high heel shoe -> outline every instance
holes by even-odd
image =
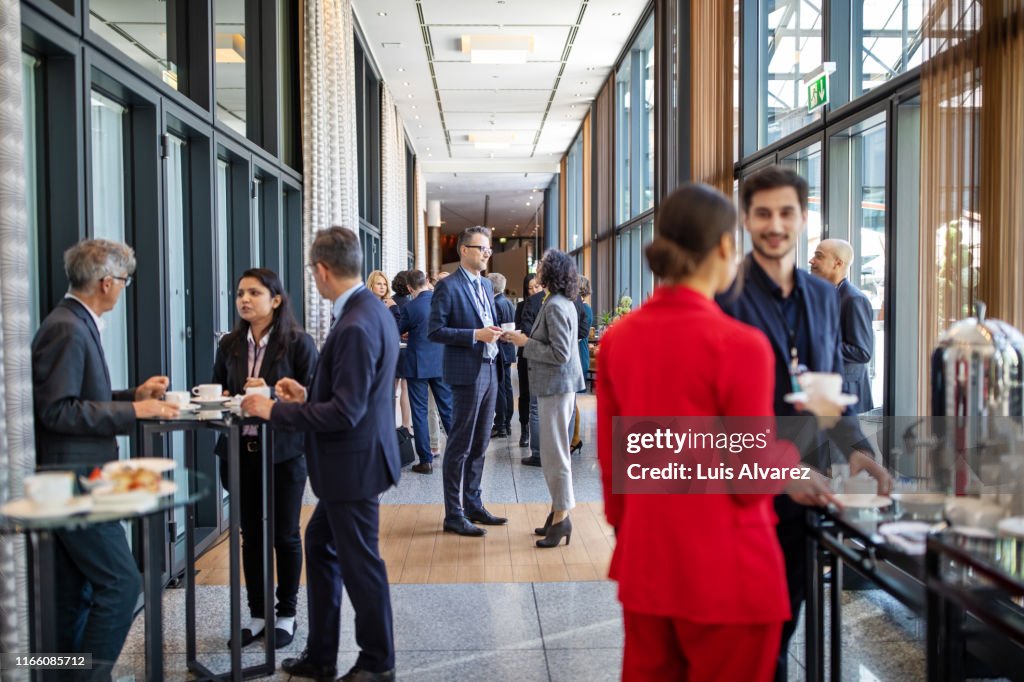
[[[547,535],[547,532],[550,527],[552,523],[553,517],[553,512],[548,514],[548,515],[542,528],[535,528],[535,535],[543,537]]]
[[[582,451],[583,443],[581,439],[580,441],[570,447],[570,454],[574,454]]]
[[[559,545],[563,537],[565,537],[567,547],[571,539],[572,529],[571,519],[568,516],[560,522],[553,524],[549,527],[546,535],[543,539],[536,541],[536,546],[543,548],[551,548]]]

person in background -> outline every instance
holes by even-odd
[[[256,268],[245,271],[238,280],[235,301],[239,319],[232,331],[220,340],[215,357],[212,381],[223,386],[228,395],[243,394],[247,388],[271,386],[284,377],[292,377],[309,387],[318,356],[313,339],[301,329],[292,312],[289,299],[277,274],[268,269]],[[281,648],[290,644],[294,636],[298,593],[302,562],[302,549],[299,518],[307,476],[304,435],[292,432],[280,432],[273,437],[273,509],[274,547],[278,581],[275,629],[275,647]],[[251,621],[241,629],[241,645],[246,646],[264,635],[265,622],[262,503],[263,477],[259,431],[257,426],[242,426],[240,468],[242,556]],[[215,450],[222,458],[227,454],[227,439],[221,435]],[[220,470],[222,485],[228,490],[228,464],[223,460]]]
[[[390,295],[390,287],[388,278],[381,270],[375,270],[370,273],[366,280],[366,287],[383,303],[390,309],[396,303]]]
[[[528,361],[523,357],[521,347],[517,351],[517,370],[519,381],[518,413],[521,430],[520,432],[519,447],[529,447],[531,443],[530,432],[530,413],[531,400],[528,373]],[[524,290],[527,296],[517,304],[514,317],[515,327],[528,336],[537,313],[540,307],[541,298],[534,299],[531,297],[541,289],[535,281],[535,275],[529,273],[524,279]],[[539,457],[536,464],[539,466]]]
[[[40,469],[63,469],[87,476],[93,468],[119,458],[115,436],[134,433],[138,419],[177,417],[178,407],[161,401],[170,383],[166,376],[152,376],[135,389],[113,391],[101,341],[102,316],[114,308],[125,289],[131,284],[136,261],[130,246],[104,240],[84,240],[64,252],[64,268],[70,287],[63,299],[43,321],[31,344],[34,422],[37,464]],[[134,611],[141,588],[141,578],[121,523],[115,521],[55,532],[54,554],[55,572],[50,576],[55,594],[59,653],[91,653],[97,666],[88,673],[88,679],[109,679],[111,662],[117,661],[133,619]]]
[[[591,291],[589,279],[584,276],[580,276],[580,291],[575,303],[579,313],[579,350],[580,360],[585,382],[588,374],[590,365],[589,338],[593,323],[593,311],[586,299],[590,297]],[[570,450],[570,453],[581,451],[583,443],[581,436],[580,420],[580,412],[577,408],[574,412],[574,428]],[[585,387],[581,393],[585,393]]]
[[[529,362],[531,392],[536,396],[540,430],[541,464],[552,501],[551,510],[543,528],[535,531],[545,537],[536,542],[537,547],[546,548],[556,547],[564,537],[568,546],[572,532],[572,523],[569,513],[575,506],[569,447],[576,393],[585,386],[578,354],[578,315],[573,302],[578,295],[579,281],[574,259],[560,251],[552,249],[545,253],[538,267],[538,279],[549,295],[545,301],[528,337],[521,332],[505,333],[504,337],[522,349]]]
[[[829,284],[796,267],[797,239],[807,226],[808,184],[796,171],[772,165],[746,178],[740,190],[744,226],[750,236],[752,248],[732,289],[717,299],[725,314],[760,329],[772,343],[775,378],[772,397],[775,415],[787,418],[779,423],[779,435],[794,442],[805,461],[820,473],[829,465],[830,439],[848,460],[852,476],[863,470],[877,480],[878,494],[888,494],[892,481],[885,468],[878,464],[855,418],[843,419],[825,432],[803,427],[805,410],[786,401],[787,395],[798,390],[797,376],[803,372],[843,373],[838,294]],[[806,505],[819,506],[834,499],[822,479],[803,481],[803,488],[776,497],[775,508],[779,521],[776,529],[786,563],[791,618],[784,624],[777,662],[776,680],[788,679],[788,643],[794,632],[805,596],[806,576]]]
[[[728,317],[715,303],[714,296],[728,288],[736,274],[735,241],[736,210],[731,200],[710,186],[686,184],[665,198],[657,213],[654,241],[646,248],[647,263],[660,282],[649,301],[611,326],[601,339],[601,368],[597,377],[598,453],[602,474],[606,517],[617,533],[610,575],[617,582],[625,626],[622,681],[673,680],[711,682],[767,682],[772,677],[782,624],[790,615],[782,554],[774,530],[775,518],[769,494],[614,494],[612,420],[618,416],[677,415],[688,417],[771,416],[774,364],[770,346],[762,332]]]
[[[394,423],[394,375],[398,354],[399,338],[393,318],[361,283],[362,249],[357,234],[345,228],[334,227],[317,232],[308,254],[319,295],[331,302],[333,323],[324,343],[309,391],[293,378],[283,378],[274,386],[279,402],[257,395],[246,396],[241,406],[247,413],[269,421],[276,430],[305,432],[310,483],[318,501],[306,527],[305,540],[309,630],[305,649],[298,657],[284,659],[281,669],[292,676],[332,680],[336,675],[343,587],[355,611],[355,640],[361,650],[353,668],[340,679],[344,682],[392,682],[395,678],[395,655],[392,608],[386,566],[379,553],[380,495],[399,482],[401,465]]]
[[[408,432],[412,429],[411,406],[406,379],[409,371],[406,358],[406,349],[400,347],[398,364],[396,371],[396,391],[399,402],[403,428]],[[395,294],[393,298],[394,304],[390,309],[397,323],[400,317],[401,311],[407,303],[411,300],[406,279],[407,271],[400,271],[392,280],[391,287]]]
[[[511,436],[511,420],[514,409],[511,379],[511,366],[516,362],[516,348],[510,343],[498,341],[499,352],[497,359],[498,393],[493,428],[491,434],[491,438],[504,438]],[[504,293],[507,280],[505,276],[499,273],[492,273],[487,276],[495,291],[494,303],[497,314],[496,324],[514,323],[515,315],[514,307]]]
[[[873,310],[869,298],[848,279],[854,255],[853,249],[849,242],[838,239],[827,239],[820,242],[809,264],[811,272],[837,287],[840,299],[840,323],[843,364],[843,392],[859,397],[854,410],[859,413],[868,412],[874,407],[868,370],[874,347],[874,338],[872,326]]]
[[[481,488],[485,454],[489,443],[497,392],[496,359],[499,352],[497,342],[502,332],[495,322],[497,316],[491,282],[482,276],[492,252],[490,245],[491,232],[487,227],[478,226],[465,229],[459,236],[457,246],[461,264],[455,274],[438,282],[432,298],[428,340],[445,345],[443,357],[443,379],[453,390],[453,417],[444,455],[444,482],[445,517],[443,531],[477,537],[487,534],[485,530],[472,524],[503,525],[508,519],[492,515],[483,505]]]
[[[399,332],[408,335],[407,360],[407,381],[411,404],[416,449],[419,461],[411,467],[412,471],[423,474],[432,474],[433,450],[430,445],[428,435],[428,395],[432,394],[446,432],[450,432],[452,428],[451,400],[452,396],[451,389],[442,381],[443,365],[443,345],[428,340],[427,336],[433,292],[429,287],[424,274],[419,269],[406,272],[406,280],[410,290],[411,299],[402,310],[399,322]]]

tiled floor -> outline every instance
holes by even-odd
[[[516,682],[594,682],[619,679],[623,642],[621,615],[614,584],[604,579],[614,537],[602,519],[600,481],[594,449],[594,398],[581,399],[586,446],[573,460],[578,507],[574,514],[573,544],[552,551],[533,548],[532,527],[543,522],[548,496],[541,470],[520,465],[519,460],[527,451],[518,448],[518,423],[512,426],[516,437],[493,442],[484,469],[484,501],[492,512],[510,516],[508,527],[490,528],[486,539],[463,538],[441,533],[441,481],[438,473],[428,476],[405,472],[400,485],[382,496],[382,552],[388,564],[394,620],[397,669],[400,680]],[[884,593],[872,590],[844,593],[844,680],[898,682],[925,679],[922,621]],[[216,671],[227,669],[228,603],[226,543],[208,553],[201,563],[197,642],[201,660]],[[183,591],[169,589],[165,595],[165,668],[167,680],[186,679]],[[115,679],[144,680],[143,619],[137,618],[126,644]],[[351,607],[345,597],[338,667],[344,673],[356,659]],[[278,653],[277,661],[302,651],[306,635],[306,592],[300,589],[298,631],[292,644]],[[789,680],[805,680],[802,623],[790,648]],[[246,666],[260,662],[262,643],[254,643],[243,653]],[[290,679],[279,670],[274,680]]]

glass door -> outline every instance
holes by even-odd
[[[820,142],[814,143],[794,151],[780,154],[779,164],[796,172],[808,182],[808,209],[806,229],[798,242],[796,262],[797,267],[807,270],[809,260],[822,237],[823,228],[822,195],[822,146]]]
[[[828,238],[847,240],[854,250],[848,280],[866,295],[871,304],[874,342],[868,367],[873,403],[876,410],[883,408],[885,369],[885,340],[887,325],[884,315],[887,285],[886,278],[887,209],[886,174],[887,120],[884,110],[858,123],[829,135],[829,187]]]

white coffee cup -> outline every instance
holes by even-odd
[[[271,397],[271,388],[268,386],[251,386],[245,389],[245,396],[258,395],[263,396],[269,398]]]
[[[503,332],[511,332],[515,331],[515,322],[507,322],[500,325]]]
[[[202,401],[211,401],[222,397],[222,385],[218,384],[201,384],[191,389],[191,393]]]
[[[189,405],[192,395],[189,391],[168,391],[165,395],[165,400],[167,403],[175,405],[179,407],[185,407]]]
[[[53,508],[65,505],[73,495],[74,487],[74,476],[71,472],[56,471],[35,474],[24,479],[24,488],[26,496],[37,506],[41,508]]]
[[[847,478],[843,483],[843,492],[850,494],[874,494],[877,490],[877,482],[865,473],[862,472],[855,476]]]
[[[842,376],[836,373],[808,372],[798,376],[797,379],[800,386],[809,396],[821,397],[832,400],[837,400],[841,394],[842,388]]]

